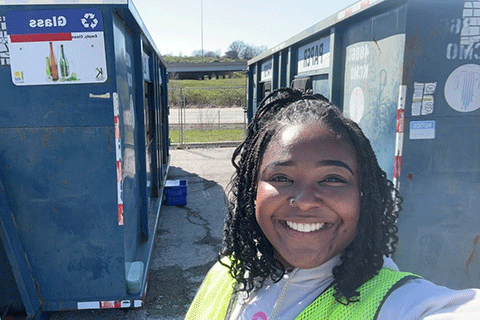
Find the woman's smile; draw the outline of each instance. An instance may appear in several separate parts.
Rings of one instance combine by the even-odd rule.
[[[329,226],[325,223],[310,223],[312,224],[306,223],[298,223],[290,221],[285,221],[287,226],[292,229],[299,232],[308,233],[320,230],[324,230]]]
[[[328,241],[332,235],[335,228],[335,223],[319,222],[314,223],[310,222],[297,222],[286,220],[277,220],[274,222],[275,228],[277,233],[283,237],[288,237],[290,241],[310,241],[307,239],[315,240]]]

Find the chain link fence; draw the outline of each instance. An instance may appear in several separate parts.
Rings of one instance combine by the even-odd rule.
[[[183,146],[193,144],[219,144],[236,145],[244,139],[246,127],[246,115],[245,111],[246,99],[246,87],[197,87],[169,88],[169,102],[170,110],[169,119],[170,139],[173,146]]]

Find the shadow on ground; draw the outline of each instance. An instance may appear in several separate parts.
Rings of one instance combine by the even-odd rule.
[[[211,180],[206,179],[177,167],[172,166],[169,171],[168,179],[172,180],[185,179],[188,183],[187,205],[183,206],[162,206],[160,220],[155,241],[152,261],[149,274],[148,289],[145,304],[148,319],[183,319],[186,312],[198,288],[209,269],[216,261],[217,254],[221,248],[223,223],[226,211],[225,193],[223,187]]]

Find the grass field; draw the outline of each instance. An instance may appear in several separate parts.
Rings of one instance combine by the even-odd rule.
[[[184,137],[182,143],[195,143],[208,142],[231,141],[243,141],[245,133],[244,129],[227,129],[225,130],[190,130],[184,131]],[[172,143],[181,143],[180,138],[180,130],[170,130],[170,139]]]
[[[183,107],[184,100],[186,108],[199,107],[217,107],[221,108],[230,107],[244,107],[245,101],[246,76],[242,73],[235,73],[233,77],[229,79],[182,80],[169,80],[169,105],[172,109],[178,106]],[[210,142],[233,141],[243,141],[245,132],[243,127],[231,127],[214,129],[206,127],[200,130],[194,127],[184,129],[183,141],[180,141],[180,131],[176,128],[170,128],[170,139],[172,143],[195,143]]]
[[[245,76],[241,78],[223,79],[216,79],[194,80],[169,80],[169,87],[178,88],[191,87],[198,88],[207,87],[211,88],[214,87],[216,88],[242,86],[246,86],[246,81]]]
[[[227,87],[246,86],[246,76],[242,73],[235,73],[233,77],[229,79],[215,79],[193,80],[169,80],[168,85],[169,88],[183,88],[187,87],[192,88],[196,88],[207,87],[212,88],[216,87],[220,88]]]
[[[239,73],[229,79],[216,79],[194,80],[169,80],[169,103],[170,107],[183,106],[184,100],[187,107],[210,107],[214,106],[221,107],[244,107],[245,103],[246,83],[246,78],[244,74]]]

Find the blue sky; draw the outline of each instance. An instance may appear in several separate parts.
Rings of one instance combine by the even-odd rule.
[[[203,46],[205,51],[215,51],[219,50],[222,55],[233,41],[240,40],[255,46],[260,46],[264,45],[268,48],[275,46],[329,16],[357,2],[356,0],[224,0],[203,0]],[[202,49],[201,34],[201,0],[133,0],[136,7],[162,55],[170,54],[177,55],[191,55],[192,51]]]

